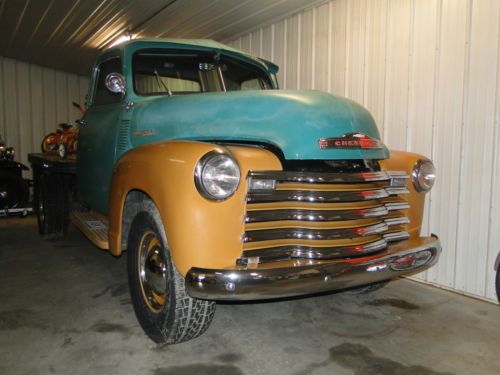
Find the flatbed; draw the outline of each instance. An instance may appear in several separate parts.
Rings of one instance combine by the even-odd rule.
[[[28,156],[28,160],[34,170],[36,168],[48,169],[55,172],[76,174],[76,155],[70,155],[64,159],[60,158],[57,153],[29,153]]]

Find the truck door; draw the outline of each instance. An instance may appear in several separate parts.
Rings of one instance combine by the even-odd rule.
[[[99,212],[106,214],[108,210],[109,187],[116,156],[117,135],[123,106],[123,95],[119,93],[114,93],[108,90],[105,85],[106,76],[111,73],[122,73],[122,62],[119,56],[108,56],[99,62],[93,72],[93,91],[90,91],[90,101],[79,130],[77,171],[78,175],[78,191],[80,200]]]

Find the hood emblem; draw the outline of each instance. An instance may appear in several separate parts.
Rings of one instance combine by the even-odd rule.
[[[343,137],[327,138],[321,138],[317,141],[320,149],[383,149],[383,143],[379,140],[370,137],[364,134],[360,133],[351,133],[341,136]]]

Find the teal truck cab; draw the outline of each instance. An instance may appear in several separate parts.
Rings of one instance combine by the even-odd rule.
[[[370,112],[351,100],[316,91],[279,90],[276,77],[277,65],[209,40],[132,40],[103,52],[93,66],[85,114],[80,121],[77,160],[31,154],[30,159],[35,172],[35,195],[40,231],[45,237],[64,234],[68,217],[96,246],[118,256],[127,251],[129,286],[136,315],[145,332],[156,342],[172,344],[195,338],[207,329],[215,311],[215,301],[258,300],[303,295],[336,290],[378,286],[391,279],[425,270],[436,262],[442,249],[437,236],[422,237],[420,233],[425,195],[432,187],[435,176],[433,163],[422,155],[386,149]]]

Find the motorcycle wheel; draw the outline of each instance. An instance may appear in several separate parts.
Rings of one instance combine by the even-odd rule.
[[[68,152],[68,148],[66,144],[62,143],[60,145],[59,143],[57,150],[59,155],[61,159],[65,159],[67,156]]]
[[[41,145],[41,148],[42,152],[47,152],[55,150],[57,145],[54,142],[53,137],[56,135],[53,133],[51,133],[49,134],[43,138]]]

